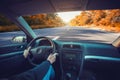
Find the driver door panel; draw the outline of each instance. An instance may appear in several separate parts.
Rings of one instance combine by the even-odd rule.
[[[14,43],[14,44],[2,46],[0,48],[0,60],[9,58],[16,55],[23,54],[24,49],[25,49],[27,44],[25,43],[20,44],[22,43]]]
[[[26,66],[24,65],[27,65],[24,60],[25,59],[21,59],[23,58],[21,57],[23,53],[25,48],[26,48],[27,44],[28,43],[15,43],[8,45],[0,46],[0,66],[1,64],[0,69],[0,78],[2,78],[13,75],[25,70],[27,68],[23,68]]]

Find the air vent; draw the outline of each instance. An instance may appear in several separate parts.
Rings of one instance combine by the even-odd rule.
[[[63,48],[69,48],[76,49],[80,49],[82,47],[79,45],[69,44],[65,44],[64,43]]]

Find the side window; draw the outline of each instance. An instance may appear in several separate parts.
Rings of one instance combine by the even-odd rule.
[[[20,29],[11,21],[2,15],[0,15],[0,46],[4,46],[18,43],[18,42],[13,41],[13,38],[17,36],[24,36],[25,38],[25,36],[24,32],[20,31]]]

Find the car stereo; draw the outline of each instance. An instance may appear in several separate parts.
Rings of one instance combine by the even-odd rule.
[[[76,51],[72,50],[66,50],[62,51],[62,63],[63,65],[62,66],[64,70],[73,70],[77,71],[79,68],[81,63],[82,55],[82,51],[78,51],[74,50]]]

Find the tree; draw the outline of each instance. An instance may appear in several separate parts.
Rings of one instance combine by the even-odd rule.
[[[30,25],[40,25],[53,26],[61,26],[65,25],[65,24],[61,18],[57,16],[59,15],[56,14],[37,14],[39,15],[25,16],[25,18]]]
[[[105,28],[103,29],[106,30],[111,31],[109,30],[114,31],[120,32],[120,9],[115,9],[113,10],[98,10],[84,11],[79,15],[75,17],[75,18],[71,20],[69,24],[72,26],[83,26],[83,27],[87,25],[87,26],[91,26],[92,28],[92,26],[101,28]]]
[[[91,15],[88,11],[85,11],[81,12],[81,14],[77,16],[73,19],[70,21],[70,25],[75,26],[81,26],[89,24],[93,21],[91,19]]]
[[[5,17],[1,15],[0,16],[0,26],[11,25],[13,24],[10,20]]]

